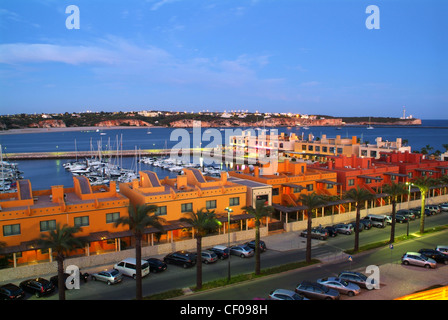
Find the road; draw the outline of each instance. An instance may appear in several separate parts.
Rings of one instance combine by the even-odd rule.
[[[234,289],[231,294],[226,296],[226,290],[216,290],[217,296],[210,295],[206,299],[250,299],[260,294],[266,294],[267,288],[275,288],[268,283],[272,280],[278,286],[282,285],[286,288],[291,288],[301,279],[313,279],[325,275],[333,274],[342,269],[351,268],[355,269],[368,265],[378,265],[398,261],[405,250],[416,250],[426,247],[433,248],[437,244],[448,243],[448,233],[444,232],[418,239],[397,244],[393,250],[387,248],[360,255],[360,257],[354,256],[353,262],[336,260],[343,255],[342,251],[353,247],[354,235],[347,236],[342,234],[324,241],[317,241],[313,247],[313,257],[325,257],[328,262],[317,267],[308,268],[296,272],[306,272],[302,277],[294,277],[292,283],[288,276],[280,276],[274,280],[270,277],[262,280],[258,280],[252,284],[244,285],[239,289]],[[90,281],[81,284],[80,290],[67,290],[66,295],[66,300],[129,300],[135,298],[135,280],[125,277],[122,283],[108,287],[105,283]],[[159,274],[151,274],[143,279],[143,296],[150,295],[173,289],[185,288],[195,286],[196,276],[196,268],[184,269],[170,264],[167,270]],[[282,248],[278,242],[275,247],[262,254],[261,265],[265,268],[305,260],[305,249],[294,249]],[[218,261],[217,263],[203,266],[203,282],[227,277],[228,267],[227,261]],[[389,239],[390,233],[390,226],[383,229],[377,229],[365,230],[360,233],[360,245]],[[253,272],[255,259],[251,258],[246,259],[232,256],[231,261],[231,275]],[[426,219],[426,229],[441,225],[448,224],[448,213],[444,213]],[[417,232],[419,228],[419,220],[409,223],[410,233]],[[396,236],[406,234],[406,225],[398,224],[396,230]],[[40,299],[45,300],[56,300],[58,297],[57,293]],[[270,249],[269,236],[265,241]],[[329,263],[334,257],[335,263]],[[113,266],[100,267],[102,269]],[[27,299],[36,299],[34,296]],[[288,234],[281,234],[279,238],[283,236]],[[303,238],[298,241],[305,241]]]

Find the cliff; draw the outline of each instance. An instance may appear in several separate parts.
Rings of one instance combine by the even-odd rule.
[[[36,123],[32,123],[27,127],[34,128],[65,128],[66,126],[65,122],[61,120],[43,120]]]
[[[296,118],[269,118],[254,122],[249,122],[239,119],[228,119],[218,118],[218,119],[206,121],[198,121],[191,119],[185,119],[171,122],[170,127],[182,128],[183,127],[193,127],[195,122],[200,122],[201,127],[207,128],[208,127],[279,127],[284,126],[289,127],[298,125],[303,126],[303,125],[324,126],[340,126],[343,124],[342,119],[318,119],[312,120]]]
[[[121,126],[125,126],[148,127],[153,125],[149,123],[141,120],[129,119],[120,119],[118,120],[110,120],[102,121],[98,123],[95,124],[95,126],[102,127],[108,127]]]

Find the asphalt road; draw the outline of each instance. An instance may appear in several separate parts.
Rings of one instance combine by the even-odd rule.
[[[291,288],[301,279],[314,279],[318,277],[335,273],[342,269],[350,268],[355,269],[365,265],[379,265],[399,260],[404,251],[417,250],[423,247],[433,248],[436,244],[448,243],[447,233],[438,233],[432,236],[426,236],[421,239],[409,241],[396,245],[393,251],[387,248],[363,255],[359,257],[355,256],[353,262],[345,261],[338,261],[296,271],[305,274],[295,277],[292,282],[289,277],[280,275],[274,280],[270,277],[233,289],[230,295],[225,289],[212,292],[205,299],[250,299],[259,295],[265,295],[268,290],[282,285],[286,288]],[[121,283],[109,286],[102,282],[89,281],[81,284],[80,290],[67,290],[66,295],[66,300],[132,300],[135,296],[135,280],[125,277]],[[192,287],[196,284],[196,268],[184,269],[170,264],[167,270],[159,274],[151,274],[143,279],[143,296],[150,295],[173,289]],[[313,257],[340,257],[343,250],[353,248],[354,240],[354,235],[347,236],[342,234],[324,241],[319,241],[313,248]],[[301,249],[293,249],[289,250],[269,250],[262,254],[261,263],[263,269],[292,262],[305,260],[305,251]],[[227,261],[220,261],[216,263],[203,266],[203,282],[227,277],[228,267]],[[374,228],[360,232],[360,245],[390,239],[390,226],[383,229]],[[232,256],[231,261],[231,275],[253,272],[255,259],[250,257],[246,259]],[[448,224],[448,213],[444,213],[426,219],[426,229],[439,225]],[[396,230],[396,236],[406,234],[408,226],[398,224]],[[419,220],[409,223],[410,233],[417,232],[419,228]],[[39,299],[43,300],[57,300],[59,295],[54,294]],[[113,266],[101,266],[98,270],[107,268]],[[28,295],[28,300],[37,298]],[[268,282],[274,281],[274,285]],[[190,295],[188,299],[194,298]]]

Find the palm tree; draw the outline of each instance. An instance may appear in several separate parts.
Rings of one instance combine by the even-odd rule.
[[[307,217],[307,233],[306,254],[306,262],[311,264],[311,233],[312,225],[313,211],[317,208],[325,203],[325,200],[319,195],[314,192],[311,194],[301,194],[299,200],[303,206],[307,207],[306,213]]]
[[[392,184],[385,185],[383,188],[383,192],[387,194],[390,197],[392,206],[392,219],[391,226],[390,243],[394,242],[395,235],[396,213],[396,208],[397,198],[402,195],[407,193],[406,187],[404,184],[400,183],[390,183]]]
[[[359,248],[359,236],[360,214],[360,210],[364,205],[366,201],[371,200],[375,198],[374,194],[365,189],[361,189],[358,185],[357,188],[351,189],[345,193],[344,197],[347,199],[351,199],[355,203],[356,211],[355,234],[354,252],[358,252]]]
[[[259,275],[261,272],[260,264],[261,266],[260,257],[260,229],[261,219],[269,216],[273,213],[274,209],[272,206],[268,206],[265,201],[257,201],[255,210],[252,206],[246,206],[241,209],[246,211],[250,214],[254,216],[255,220],[255,228],[256,232],[255,237],[255,255],[256,259],[255,268],[255,275]]]
[[[115,227],[122,225],[127,225],[134,235],[135,243],[136,269],[136,300],[142,300],[142,274],[141,265],[142,255],[141,251],[143,234],[146,227],[154,227],[162,231],[163,229],[162,223],[166,220],[154,214],[158,207],[155,205],[145,205],[137,206],[135,210],[132,204],[129,208],[129,216],[121,217],[114,223]]]
[[[196,229],[195,237],[197,241],[197,281],[196,288],[201,290],[202,286],[202,260],[201,256],[202,252],[202,238],[209,232],[216,229],[221,223],[217,220],[215,212],[203,208],[195,212],[190,212],[186,213],[187,217],[180,218],[180,221],[190,224],[193,229]]]
[[[420,231],[419,229],[420,234],[424,234],[425,216],[425,211],[426,197],[431,186],[433,186],[436,184],[436,180],[432,178],[426,177],[419,177],[411,182],[410,184],[414,186],[418,187],[421,193],[421,208],[420,227]]]
[[[73,237],[77,233],[82,229],[80,227],[76,227],[65,225],[61,226],[58,222],[55,229],[51,230],[47,233],[42,234],[38,240],[38,244],[46,248],[51,248],[54,253],[56,253],[57,268],[58,280],[58,286],[59,300],[65,300],[65,295],[64,268],[63,264],[66,257],[70,251],[76,248],[80,248],[84,246],[85,241],[80,238]]]

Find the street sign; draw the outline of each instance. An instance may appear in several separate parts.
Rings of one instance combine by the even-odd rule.
[[[353,260],[352,256],[349,256],[348,259],[349,261],[353,261]]]
[[[394,249],[394,248],[393,244],[390,244],[389,247],[390,249]]]

